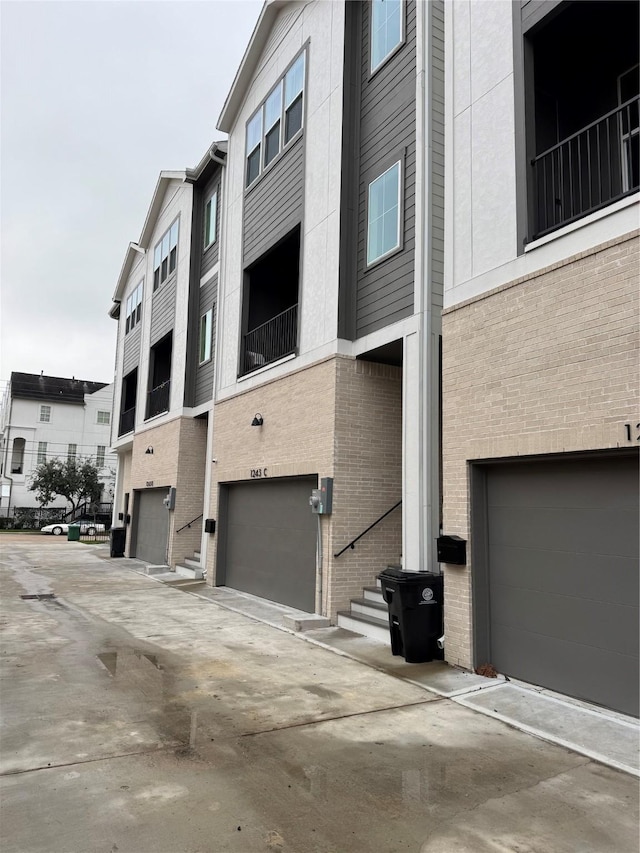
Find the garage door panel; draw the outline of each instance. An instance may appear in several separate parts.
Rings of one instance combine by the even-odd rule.
[[[281,603],[311,612],[315,610],[315,577],[316,519],[309,506],[310,491],[317,486],[317,477],[300,477],[228,485],[225,563],[226,585]]]
[[[627,626],[635,614],[633,605],[604,605],[601,601],[580,599],[576,597],[496,585],[492,588],[491,611],[492,625],[532,633],[540,633],[558,641],[574,642],[588,647],[606,649],[619,654],[638,654],[638,639],[629,637]]]
[[[627,604],[638,600],[640,593],[639,581],[635,558],[588,553],[575,553],[499,545],[491,545],[491,571],[490,580],[492,584],[498,583],[510,587],[522,587],[534,590],[552,590],[561,595],[575,595],[576,589],[581,589],[581,597],[616,604]]]
[[[555,691],[609,707],[614,696],[617,711],[637,716],[637,681],[623,677],[625,673],[631,672],[638,659],[630,655],[615,655],[597,648],[561,641],[539,634],[534,634],[503,627],[497,629],[496,640],[503,652],[499,667],[500,671],[514,678],[522,678],[520,671],[523,657],[529,658],[526,681],[543,686]]]
[[[567,507],[563,509],[553,508],[502,506],[490,508],[489,536],[492,544],[508,544],[524,548],[542,548],[571,552],[578,551],[584,553],[597,552],[630,557],[637,551],[637,543],[633,537],[634,517],[633,510]]]
[[[487,641],[485,649],[495,667],[511,676],[603,704],[626,713],[638,714],[638,645],[638,539],[638,460],[634,455],[606,455],[516,462],[484,466],[487,562],[484,578],[489,596],[477,616]]]

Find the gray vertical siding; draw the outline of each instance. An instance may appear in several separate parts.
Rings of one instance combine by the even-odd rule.
[[[126,335],[124,343],[122,375],[125,376],[139,364],[140,360],[141,334],[141,324],[138,324],[135,328]]]
[[[204,276],[218,262],[219,254],[219,244],[221,203],[220,190],[221,185],[220,176],[220,170],[218,170],[213,178],[206,186],[202,194],[202,218],[200,228],[200,241],[203,251],[200,267],[200,277]],[[213,193],[217,191],[216,239],[214,243],[204,251],[204,207]]]
[[[195,384],[194,405],[198,406],[211,400],[213,395],[216,331],[216,310],[218,283],[218,276],[214,277],[200,288],[199,308],[197,321],[198,329],[196,348],[199,344],[199,329],[200,319],[209,309],[213,308],[212,321],[212,330],[211,359],[203,365],[198,365],[196,369]],[[199,352],[195,359],[197,363]]]
[[[427,108],[430,112],[432,162],[431,181],[427,193],[430,206],[431,222],[430,268],[432,301],[436,305],[441,308],[443,303],[444,275],[444,138],[445,131],[444,106],[444,77],[445,71],[444,48],[444,0],[431,0],[428,7],[431,15],[432,32],[430,78]]]
[[[302,221],[304,197],[304,132],[291,147],[285,150],[277,162],[263,174],[245,196],[243,219],[243,265],[248,266]]]
[[[172,277],[166,282],[153,294],[152,303],[151,328],[150,345],[152,346],[156,343],[166,334],[173,329],[174,325],[176,305],[176,285],[177,277],[175,272]]]
[[[343,133],[343,165],[341,257],[339,334],[346,337],[361,337],[410,315],[413,311],[415,260],[416,66],[416,1],[407,0],[405,7],[405,42],[390,59],[372,75],[370,71],[370,3],[348,4],[346,23],[345,80],[345,119]],[[368,269],[366,261],[368,185],[397,159],[401,160],[403,169],[402,232],[401,250]],[[357,68],[350,57],[354,45],[360,45]]]

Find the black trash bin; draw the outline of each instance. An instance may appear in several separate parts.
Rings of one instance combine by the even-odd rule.
[[[409,572],[390,566],[379,575],[384,599],[388,606],[391,646],[393,655],[403,655],[406,661],[410,663],[425,662],[443,658],[443,651],[438,648],[437,641],[443,632],[443,575],[426,572]]]
[[[126,527],[112,527],[110,531],[110,557],[114,558],[117,557],[124,557],[126,537]]]

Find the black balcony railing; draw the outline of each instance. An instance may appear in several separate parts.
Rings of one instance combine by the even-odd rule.
[[[533,238],[539,237],[638,190],[640,181],[639,143],[640,139],[640,120],[639,112],[640,96],[637,96],[532,159],[535,221]]]
[[[298,305],[296,304],[244,335],[243,340],[240,376],[244,375],[294,352],[297,345],[297,313]]]
[[[146,417],[147,419],[169,410],[170,390],[170,380],[167,380],[150,391],[147,396],[147,412]]]
[[[120,416],[118,436],[120,436],[132,431],[134,430],[136,409],[135,406],[122,412]]]

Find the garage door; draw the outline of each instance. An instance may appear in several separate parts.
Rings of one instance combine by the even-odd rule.
[[[489,660],[501,673],[630,714],[638,716],[638,539],[638,458],[623,455],[484,466],[486,571],[480,579],[487,583],[483,608],[475,614],[480,634],[485,631]]]
[[[274,601],[310,612],[315,610],[315,556],[317,521],[309,506],[310,491],[317,486],[317,477],[266,480],[225,486],[222,507],[226,503],[225,535],[221,546],[226,585]]]
[[[167,553],[169,513],[163,503],[163,499],[167,496],[167,488],[138,491],[134,493],[134,522],[135,526],[133,556],[139,559],[158,565],[166,565]]]

